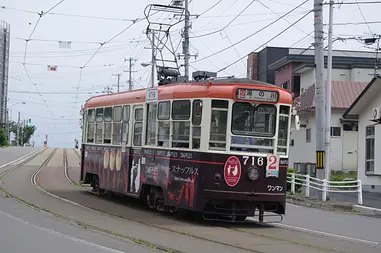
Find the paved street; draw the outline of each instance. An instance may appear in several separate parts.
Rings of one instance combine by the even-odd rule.
[[[1,166],[17,159],[30,153],[39,149],[40,148],[26,147],[10,147],[8,148],[0,148],[0,166]]]
[[[99,233],[82,229],[55,219],[46,214],[27,207],[12,200],[0,197],[0,223],[2,228],[0,230],[0,253],[20,252],[57,253],[77,252],[86,253],[106,253],[104,252],[119,253],[125,252],[132,253],[151,253],[159,251],[127,241],[122,240]]]
[[[365,216],[349,214],[304,207],[288,204],[286,211],[286,215],[283,222],[278,226],[289,228],[296,227],[305,229],[310,232],[317,231],[351,238],[359,240],[365,240],[381,244],[380,227],[381,229],[381,219],[372,217],[365,217]]]

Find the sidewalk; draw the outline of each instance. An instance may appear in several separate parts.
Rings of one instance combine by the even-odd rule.
[[[329,199],[325,202],[321,201],[318,196],[322,193],[311,189],[310,194],[310,198],[305,198],[303,193],[298,193],[294,195],[288,194],[287,197],[287,202],[290,203],[302,206],[317,208],[326,210],[348,212],[353,212],[377,217],[381,217],[381,194],[377,193],[363,192],[363,205],[358,205],[358,198],[356,193],[329,193]]]

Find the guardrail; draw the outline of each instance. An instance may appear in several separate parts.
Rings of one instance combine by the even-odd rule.
[[[361,205],[363,204],[361,179],[349,181],[331,181],[324,179],[320,179],[312,177],[307,174],[307,175],[291,173],[287,173],[287,182],[291,184],[291,193],[295,195],[295,186],[300,185],[305,187],[305,197],[308,198],[310,197],[310,188],[317,190],[322,192],[322,200],[326,202],[327,196],[327,192],[346,193],[358,193],[358,204]]]

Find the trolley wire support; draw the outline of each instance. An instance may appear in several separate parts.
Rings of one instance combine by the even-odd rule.
[[[159,85],[162,85],[175,82],[180,81],[179,77],[181,76],[180,71],[180,67],[176,54],[176,50],[170,34],[170,29],[184,21],[187,14],[189,17],[189,13],[185,8],[169,5],[151,4],[146,7],[144,14],[148,22],[148,25],[146,30],[146,34],[151,43],[152,51],[153,49],[152,67],[157,69],[157,78],[159,81]],[[154,20],[158,13],[169,14],[174,18],[158,20]]]

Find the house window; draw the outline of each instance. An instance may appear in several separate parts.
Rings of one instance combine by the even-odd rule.
[[[366,144],[365,151],[366,169],[366,173],[373,173],[374,171],[374,163],[375,143],[375,127],[373,126],[367,126],[366,129]]]
[[[282,88],[285,89],[289,89],[289,81],[287,81],[282,84],[281,85]]]
[[[306,142],[309,143],[311,142],[311,129],[306,129]]]
[[[331,129],[330,133],[331,137],[341,137],[341,127],[331,127]]]

